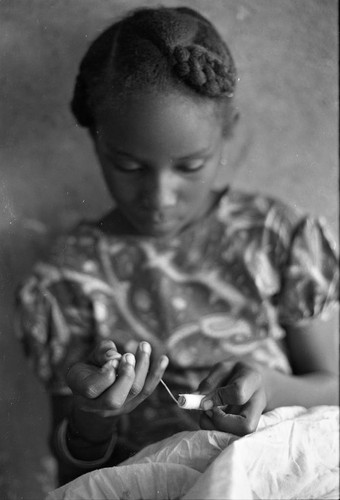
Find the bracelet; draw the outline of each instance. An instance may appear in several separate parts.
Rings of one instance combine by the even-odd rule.
[[[57,431],[56,440],[57,438],[57,447],[61,452],[64,458],[66,458],[69,463],[80,468],[85,469],[92,469],[97,468],[105,464],[108,460],[112,454],[116,443],[116,436],[117,435],[113,434],[109,442],[105,453],[103,457],[98,459],[92,460],[91,461],[78,459],[73,457],[70,452],[67,445],[67,441],[68,421],[66,417],[61,423]],[[87,448],[95,446],[95,444],[88,442],[87,444]],[[104,442],[99,444],[104,445]],[[82,438],[79,436],[80,440]]]
[[[67,419],[68,423],[67,428],[66,437],[71,439],[76,440],[82,444],[81,448],[85,448],[104,445],[111,439],[112,434],[107,438],[100,441],[95,441],[83,436],[75,424],[73,415],[72,413]]]

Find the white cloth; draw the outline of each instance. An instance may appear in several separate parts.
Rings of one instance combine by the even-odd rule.
[[[241,438],[230,434],[216,431],[183,432],[150,446],[117,467],[100,469],[84,475],[50,493],[47,500],[95,500],[180,499],[187,500],[210,499],[246,500],[251,499],[339,499],[339,408],[334,406],[319,406],[307,410],[301,407],[282,407],[262,416],[256,432]]]

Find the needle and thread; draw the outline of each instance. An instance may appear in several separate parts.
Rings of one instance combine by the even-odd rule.
[[[176,404],[178,404],[178,401],[177,400],[169,388],[166,384],[161,378],[160,381],[164,387]]]
[[[195,394],[179,394],[178,400],[174,395],[162,378],[160,381],[168,393],[171,398],[176,404],[178,406],[182,409],[191,410],[201,410],[201,402],[205,395]],[[107,362],[106,365],[114,366],[114,368],[117,368],[118,358],[112,359]]]
[[[161,379],[160,380],[160,381],[168,393],[169,395],[176,404],[177,405],[181,407],[185,407],[186,399],[182,397],[185,396],[192,396],[190,395],[184,395],[180,394],[178,400],[176,398],[173,394],[170,389],[165,382]],[[114,362],[115,364],[114,368],[117,368],[118,362],[118,358],[117,358],[113,360],[109,360],[106,364],[108,365],[112,365],[112,367]],[[119,360],[121,357],[120,355],[120,357]]]

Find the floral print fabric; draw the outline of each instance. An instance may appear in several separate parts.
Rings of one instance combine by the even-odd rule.
[[[216,208],[204,218],[167,242],[149,238],[104,233],[95,224],[83,223],[57,245],[49,262],[37,264],[32,275],[23,284],[18,293],[18,332],[27,354],[31,360],[39,377],[53,393],[69,393],[64,377],[68,367],[88,354],[96,341],[102,338],[112,338],[121,352],[130,351],[136,341],[148,340],[158,352],[166,352],[170,359],[166,380],[172,386],[195,390],[206,372],[213,364],[226,359],[252,359],[287,373],[290,369],[284,346],[284,327],[325,314],[337,298],[338,269],[334,246],[324,226],[319,220],[303,216],[282,203],[267,197],[234,191],[222,193]],[[159,407],[159,399],[156,395],[149,400],[149,418],[152,398]],[[168,404],[172,404],[167,395],[162,393]]]

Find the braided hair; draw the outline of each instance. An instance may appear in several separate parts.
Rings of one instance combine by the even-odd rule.
[[[105,30],[90,46],[81,63],[75,86],[71,107],[78,124],[91,130],[95,126],[94,112],[100,100],[105,101],[109,95],[112,99],[121,93],[137,92],[143,89],[154,89],[162,91],[169,89],[177,89],[194,97],[208,98],[225,104],[230,108],[236,84],[236,68],[228,47],[211,23],[204,17],[193,9],[185,7],[171,8],[159,7],[138,9]]]

